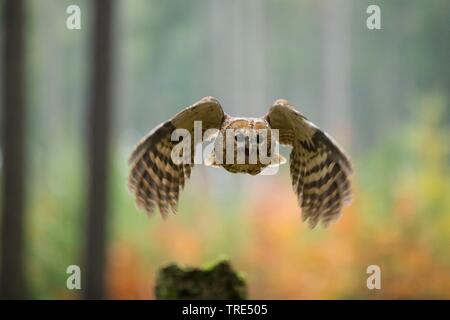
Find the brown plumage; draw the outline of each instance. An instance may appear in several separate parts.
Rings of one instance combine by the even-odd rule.
[[[129,179],[129,188],[135,194],[137,205],[151,215],[157,207],[164,218],[171,211],[176,212],[179,195],[190,176],[194,157],[194,146],[191,145],[190,162],[176,164],[170,156],[178,141],[172,141],[171,136],[175,129],[186,129],[193,137],[194,121],[202,121],[202,135],[206,130],[213,129],[224,136],[227,130],[246,133],[253,129],[267,131],[269,138],[263,139],[263,135],[256,137],[265,141],[246,140],[242,145],[234,141],[234,153],[245,147],[245,163],[228,163],[218,161],[217,150],[223,150],[223,159],[226,159],[226,148],[216,138],[214,150],[207,164],[223,168],[232,173],[246,173],[254,175],[259,173],[270,163],[264,163],[258,158],[256,163],[249,163],[248,159],[253,147],[258,153],[263,143],[269,151],[274,144],[270,137],[273,129],[279,129],[279,143],[291,146],[290,165],[292,184],[302,210],[302,215],[312,228],[320,221],[326,226],[340,215],[343,206],[351,200],[351,189],[349,177],[352,172],[351,162],[339,146],[325,133],[318,128],[292,107],[286,100],[278,99],[263,118],[236,118],[226,115],[216,98],[206,97],[177,114],[171,119],[155,128],[137,144],[129,160],[131,168]],[[282,164],[284,159],[281,155],[274,153],[271,164]]]

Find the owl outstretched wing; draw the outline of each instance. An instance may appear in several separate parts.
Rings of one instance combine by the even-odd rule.
[[[292,146],[290,157],[290,171],[294,191],[298,198],[299,204],[302,209],[302,219],[307,221],[312,229],[320,221],[325,226],[340,216],[343,206],[351,200],[351,187],[349,177],[353,171],[350,160],[332,138],[317,127],[296,110],[285,99],[279,99],[273,104],[265,118],[273,129],[279,129],[279,143]]]
[[[176,212],[180,192],[189,178],[194,164],[194,144],[192,137],[191,144],[190,161],[180,163],[172,160],[172,150],[179,141],[172,141],[172,133],[177,129],[186,129],[193,138],[194,121],[201,121],[202,127],[202,134],[209,129],[219,129],[226,116],[219,102],[214,97],[205,97],[191,106],[178,113],[171,119],[157,126],[136,145],[129,160],[130,170],[128,182],[129,189],[135,196],[138,207],[144,209],[148,214],[152,214],[157,206],[163,218],[171,211]]]

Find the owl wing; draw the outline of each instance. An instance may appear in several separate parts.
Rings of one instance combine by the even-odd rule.
[[[325,226],[340,216],[343,205],[351,201],[351,187],[349,177],[353,171],[350,160],[332,138],[308,120],[285,100],[279,99],[273,104],[265,118],[273,129],[279,129],[279,143],[292,146],[290,157],[290,169],[293,188],[298,198],[299,204],[302,209],[303,221],[307,220],[312,229],[319,221]]]
[[[194,145],[193,141],[194,121],[202,121],[202,134],[208,129],[219,129],[226,116],[219,102],[214,97],[205,97],[191,106],[178,113],[171,119],[157,126],[136,145],[129,160],[130,170],[128,182],[129,189],[135,196],[138,207],[144,209],[148,214],[152,214],[157,206],[163,217],[166,217],[169,211],[176,212],[180,192],[189,178],[194,164]],[[190,161],[180,163],[172,160],[172,150],[179,141],[172,141],[171,136],[175,129],[185,129],[189,131],[191,137],[191,150]]]

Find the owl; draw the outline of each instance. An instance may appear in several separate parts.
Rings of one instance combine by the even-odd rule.
[[[231,117],[224,112],[218,100],[212,97],[205,97],[177,114],[172,118],[156,127],[138,142],[133,151],[129,160],[130,170],[128,181],[129,190],[134,194],[138,207],[151,214],[158,208],[164,218],[171,212],[176,213],[179,196],[190,176],[194,164],[195,142],[186,143],[180,148],[180,139],[174,138],[174,132],[181,131],[191,136],[195,134],[197,124],[201,123],[201,136],[213,141],[213,148],[205,161],[206,165],[222,168],[231,173],[258,174],[267,167],[280,165],[287,162],[274,147],[278,144],[290,146],[290,173],[293,189],[302,212],[302,221],[307,221],[310,227],[314,228],[318,222],[325,226],[340,216],[343,207],[351,201],[351,190],[350,177],[353,171],[350,159],[331,137],[312,123],[287,101],[281,98],[275,101],[265,116],[261,118],[245,118]]]

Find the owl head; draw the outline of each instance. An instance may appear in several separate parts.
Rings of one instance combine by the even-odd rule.
[[[221,128],[215,142],[211,160],[209,162],[210,165],[220,166],[230,172],[237,173],[247,173],[253,175],[260,173],[266,166],[284,163],[285,159],[277,152],[276,145],[277,137],[275,129],[273,132],[268,123],[264,119],[256,118],[231,118]]]

